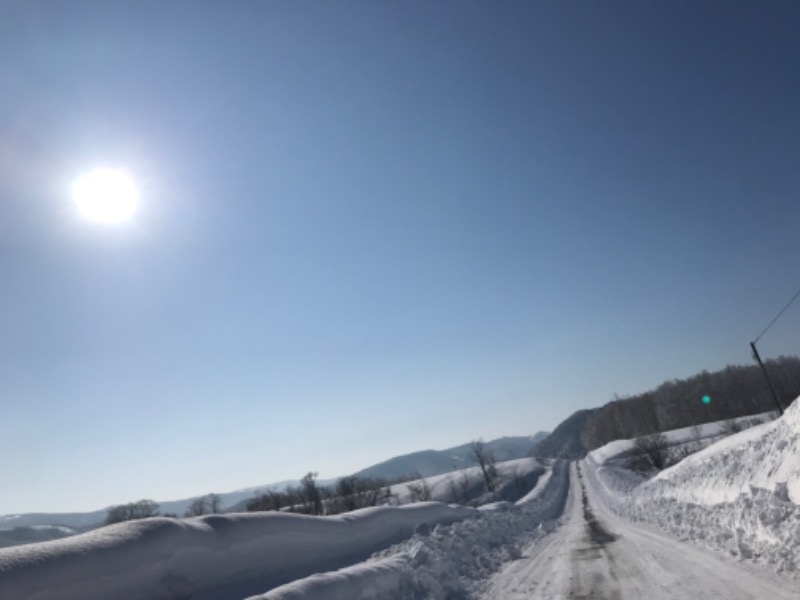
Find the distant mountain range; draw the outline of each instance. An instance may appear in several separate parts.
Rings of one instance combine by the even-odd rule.
[[[474,465],[470,449],[470,443],[443,450],[425,450],[395,457],[362,470],[353,475],[363,477],[375,477],[389,479],[397,478],[405,475],[416,474],[427,477],[465,468]],[[539,432],[533,436],[505,437],[490,441],[485,444],[486,448],[495,454],[496,460],[503,461],[526,457],[536,444],[548,436],[547,432]]]
[[[82,513],[30,513],[0,516],[0,548],[3,544],[3,530],[15,528],[39,528],[43,526],[52,526],[77,530],[78,533],[96,528],[104,522],[108,508]],[[299,482],[292,480],[243,489],[219,494],[223,510],[231,507],[243,500],[251,498],[256,492],[271,489],[284,489]],[[160,513],[165,514],[176,514],[182,517],[193,501],[205,495],[185,499],[160,502]]]
[[[87,531],[101,526],[106,518],[107,508],[94,511],[79,513],[29,513],[0,516],[0,547],[53,539]],[[473,465],[469,455],[469,443],[445,450],[427,450],[393,458],[367,468],[354,474],[360,476],[391,478],[418,472],[424,476],[439,474]],[[510,460],[527,456],[535,444],[546,437],[548,433],[540,432],[532,436],[506,437],[486,442],[486,447],[492,450],[499,461]],[[258,493],[272,489],[282,490],[291,485],[298,485],[300,480],[289,480],[219,494],[223,510],[230,510]],[[203,496],[197,496],[186,499],[160,502],[160,513],[165,514],[173,513],[182,517],[193,501]],[[337,480],[318,481],[322,486]]]

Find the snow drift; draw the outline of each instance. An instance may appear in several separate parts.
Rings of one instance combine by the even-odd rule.
[[[779,572],[795,573],[800,565],[800,402],[794,402],[780,419],[760,425],[725,438],[687,458],[648,481],[637,475],[614,466],[612,461],[603,464],[598,459],[603,453],[588,456],[586,462],[591,480],[613,510],[631,520],[652,523],[670,534],[740,558],[768,564]]]
[[[413,537],[392,547],[377,553],[370,560],[336,571],[316,574],[279,587],[249,600],[313,600],[321,598],[328,600],[406,600],[410,598],[423,598],[430,600],[464,599],[477,597],[484,591],[489,577],[509,561],[519,559],[522,548],[543,537],[562,513],[569,489],[569,464],[559,460],[547,474],[539,479],[536,488],[516,503],[499,502],[481,507],[472,518],[462,520],[447,526],[419,527]]]
[[[24,598],[28,600],[73,599],[85,600],[114,598],[120,600],[195,598],[207,600],[252,595],[318,571],[338,568],[369,556],[372,552],[409,537],[420,524],[430,527],[454,522],[476,514],[475,509],[429,502],[400,507],[375,507],[331,517],[319,517],[280,513],[214,515],[182,520],[159,518],[123,523],[62,540],[0,550],[0,598]]]

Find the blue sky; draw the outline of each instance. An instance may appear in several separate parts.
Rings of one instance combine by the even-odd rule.
[[[314,469],[324,477],[339,476],[400,453],[553,428],[570,413],[680,377],[750,361],[748,344],[799,287],[800,11],[795,3],[591,2],[73,2],[0,3],[0,330],[0,513],[91,509],[147,497],[164,500],[294,478]],[[73,179],[94,166],[124,167],[141,188],[141,205],[134,221],[111,227],[81,221],[69,195]],[[789,311],[759,344],[765,357],[796,353],[800,310]]]

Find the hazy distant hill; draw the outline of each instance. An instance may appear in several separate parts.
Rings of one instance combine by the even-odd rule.
[[[427,477],[465,468],[474,464],[470,454],[469,443],[443,450],[425,450],[395,457],[364,469],[354,474],[361,477],[377,477],[391,479],[415,473]],[[492,451],[498,460],[502,461],[520,458],[527,456],[536,444],[547,436],[547,432],[540,432],[532,436],[505,437],[486,442],[486,447]]]
[[[558,458],[577,459],[582,458],[587,454],[587,450],[583,443],[581,436],[585,424],[589,418],[597,409],[581,410],[574,413],[555,428],[553,432],[535,446],[531,452],[532,456],[543,458]]]
[[[44,526],[51,526],[67,528],[82,531],[93,529],[102,525],[106,517],[108,508],[82,513],[31,513],[4,515],[0,517],[0,532],[17,528],[36,528]],[[223,510],[227,510],[246,499],[252,498],[257,491],[271,489],[284,489],[289,485],[296,485],[299,481],[291,480],[219,494]],[[161,514],[175,514],[179,516],[183,516],[191,503],[202,495],[186,499],[158,502]],[[4,537],[0,535],[0,546],[3,539],[11,539],[6,533]],[[24,535],[35,535],[31,532],[25,532]],[[20,530],[17,537],[24,534]],[[37,535],[46,535],[41,532]],[[59,534],[54,532],[54,537]],[[134,498],[129,501],[138,500]]]
[[[64,527],[52,526],[46,526],[28,527],[18,526],[11,529],[0,529],[0,548],[53,540],[71,536],[82,532],[79,530]]]

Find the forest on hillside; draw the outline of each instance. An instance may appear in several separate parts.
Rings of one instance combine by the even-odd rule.
[[[705,371],[688,379],[667,381],[653,390],[625,398],[616,398],[587,417],[581,432],[581,440],[589,451],[617,439],[627,439],[652,433],[775,410],[776,406],[767,386],[763,372],[757,365],[749,366],[730,366],[712,373]],[[780,402],[785,409],[800,393],[800,357],[783,356],[765,362],[765,367]],[[702,402],[705,395],[711,400],[707,403]]]

